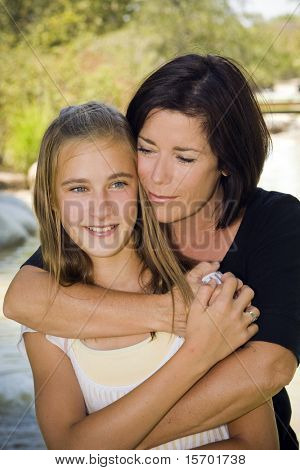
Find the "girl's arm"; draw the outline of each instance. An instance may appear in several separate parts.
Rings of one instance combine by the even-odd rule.
[[[196,449],[207,450],[217,450],[226,449],[230,450],[239,449],[248,450],[246,449],[259,450],[277,450],[280,448],[277,427],[274,412],[272,400],[269,401],[241,417],[228,424],[230,439],[209,444],[195,448]]]
[[[198,305],[191,308],[188,319],[185,342],[178,351],[163,367],[137,387],[117,401],[106,407],[87,416],[81,391],[70,361],[60,349],[53,345],[40,333],[24,333],[27,352],[34,375],[37,417],[48,448],[71,449],[133,449],[146,436],[168,411],[213,365],[249,339],[258,331],[257,326],[249,322],[249,317],[241,315],[240,309],[247,306],[252,295],[251,289],[245,289],[238,299],[233,299],[238,280],[231,276],[224,281],[220,295],[207,311],[208,302],[214,288],[213,284],[200,287],[197,297]],[[219,311],[226,298],[227,309],[223,312]],[[206,334],[199,342],[205,328]]]
[[[207,361],[201,360],[196,364],[190,360],[191,355],[187,354],[183,350],[173,356],[163,367],[147,380],[120,399],[108,406],[87,416],[83,396],[72,365],[68,357],[59,348],[52,344],[40,333],[24,333],[24,339],[34,378],[36,402],[36,409],[37,419],[48,449],[133,449],[151,430],[155,425],[174,404],[193,384],[197,380],[207,372],[208,368]]]

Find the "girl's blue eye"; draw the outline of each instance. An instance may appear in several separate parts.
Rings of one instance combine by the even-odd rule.
[[[80,190],[86,190],[86,188],[84,187],[74,187],[76,188],[72,188],[71,191],[74,192],[85,192]],[[79,190],[81,191],[76,191]]]
[[[127,182],[118,181],[113,183],[112,182],[112,186],[113,186],[117,189],[122,189],[129,184],[125,183]]]

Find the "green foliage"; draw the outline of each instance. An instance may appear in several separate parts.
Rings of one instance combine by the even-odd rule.
[[[22,34],[30,36],[36,46],[51,47],[69,43],[88,29],[90,33],[100,35],[112,30],[118,29],[131,20],[131,19],[139,5],[139,0],[56,0],[54,1],[46,0],[3,0],[0,12],[0,26],[1,30],[10,36],[12,42],[16,43],[22,40]]]
[[[50,118],[50,110],[45,107],[40,106],[36,103],[24,103],[22,108],[17,108],[10,113],[9,134],[6,144],[7,144],[7,151],[4,162],[13,167],[17,170],[26,172],[35,160],[37,159],[40,142]]]
[[[258,16],[240,17],[232,11],[229,0],[34,0],[3,0],[0,4],[0,112],[0,157],[17,169],[25,171],[36,158],[40,139],[45,128],[62,107],[94,99],[113,104],[124,111],[131,96],[141,80],[155,68],[178,54],[191,53],[215,53],[230,57],[243,64],[260,86],[270,86],[276,80],[300,75],[300,16],[295,16],[285,25],[286,18],[278,18],[267,22]]]

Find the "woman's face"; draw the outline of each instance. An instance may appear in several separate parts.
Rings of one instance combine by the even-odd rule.
[[[218,169],[218,158],[213,154],[204,131],[201,128],[200,118],[190,117],[176,111],[156,109],[150,112],[138,137],[138,171],[140,179],[153,206],[157,217],[160,222],[169,223],[175,222],[191,216],[198,212],[214,193],[218,185],[221,173]]]
[[[73,139],[64,144],[58,158],[58,163],[56,183],[56,191],[61,221],[64,228],[74,242],[91,257],[106,257],[116,255],[130,240],[137,215],[137,195],[138,191],[137,176],[134,161],[136,156],[128,143],[109,139],[96,138],[94,141],[88,140]]]

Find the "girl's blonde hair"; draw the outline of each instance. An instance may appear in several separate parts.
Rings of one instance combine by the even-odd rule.
[[[92,101],[81,105],[65,107],[47,129],[42,140],[39,154],[36,179],[34,190],[34,208],[38,219],[42,254],[45,269],[49,271],[55,280],[57,285],[69,286],[77,282],[94,285],[92,260],[68,235],[61,223],[56,196],[56,179],[59,154],[63,145],[69,140],[80,139],[94,140],[98,138],[124,140],[136,151],[136,145],[125,117],[112,107],[96,101]],[[151,205],[142,186],[139,181],[138,215],[133,231],[134,245],[141,259],[141,267],[140,280],[147,267],[151,274],[151,278],[147,285],[141,285],[145,292],[158,294],[167,292],[171,290],[172,297],[173,313],[175,308],[174,295],[171,289],[176,284],[188,312],[193,296],[192,291],[184,276],[180,266],[168,243],[168,237],[157,220]]]

